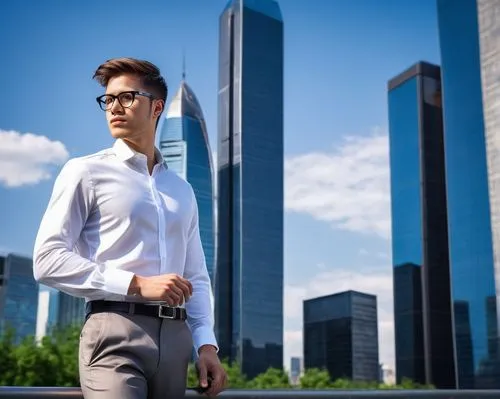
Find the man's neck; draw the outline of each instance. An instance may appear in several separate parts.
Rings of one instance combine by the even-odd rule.
[[[154,166],[156,162],[155,157],[155,148],[154,141],[144,140],[140,142],[133,141],[126,139],[124,139],[127,145],[137,152],[144,154],[147,158],[147,163],[149,174],[151,174]]]

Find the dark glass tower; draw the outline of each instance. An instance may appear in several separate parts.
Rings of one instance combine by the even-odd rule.
[[[271,0],[233,0],[228,3],[220,18],[218,132],[218,223],[216,283],[216,327],[221,357],[238,361],[247,377],[252,377],[271,366],[281,368],[283,364],[283,112],[283,22],[278,4]]]
[[[325,368],[329,373],[332,380],[343,378],[358,381],[378,381],[379,375],[378,333],[377,318],[377,301],[375,296],[354,291],[347,291],[341,293],[305,300],[303,304],[304,336],[303,342],[304,348],[304,365],[306,369],[315,368]]]
[[[441,93],[440,68],[421,61],[391,80],[388,86],[391,192],[395,335],[396,339],[396,368],[398,381],[405,377],[420,383],[431,383],[440,388],[454,388],[455,382],[448,249],[448,228],[446,208],[446,192]]]
[[[198,204],[200,235],[210,278],[213,285],[215,236],[214,231],[214,203],[212,151],[210,147],[206,125],[201,106],[194,92],[186,82],[183,76],[180,86],[171,103],[166,113],[166,118],[162,127],[160,137],[160,150],[169,168],[173,170],[180,176],[191,184]]]
[[[449,243],[452,295],[454,314],[454,327],[458,385],[462,388],[500,388],[500,365],[498,351],[498,285],[500,281],[500,156],[500,112],[498,100],[500,96],[498,82],[500,78],[500,21],[497,16],[500,11],[500,2],[481,0],[438,0],[437,4],[441,58],[443,94],[445,146],[449,231]]]

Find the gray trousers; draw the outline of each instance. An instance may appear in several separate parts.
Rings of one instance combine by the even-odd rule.
[[[187,370],[188,364],[191,359],[193,342],[190,330],[184,321],[157,318],[146,316],[107,312],[91,314],[84,324],[81,332],[79,352],[79,368],[81,389],[85,399],[177,399],[185,396]]]

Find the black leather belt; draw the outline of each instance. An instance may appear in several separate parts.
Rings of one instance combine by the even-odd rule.
[[[153,317],[176,320],[186,320],[186,311],[184,308],[176,307],[170,307],[166,305],[148,305],[140,303],[123,302],[99,300],[91,301],[86,303],[86,314],[87,316],[92,313],[107,312],[118,312],[130,314],[144,315]]]

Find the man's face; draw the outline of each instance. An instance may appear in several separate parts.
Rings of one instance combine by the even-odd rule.
[[[144,136],[154,134],[155,129],[154,106],[154,101],[149,97],[135,93],[124,93],[127,92],[134,92],[149,93],[142,85],[141,79],[133,75],[120,75],[109,80],[105,93],[117,96],[120,95],[119,100],[115,98],[110,108],[106,112],[106,117],[111,134],[113,138],[130,139],[136,139],[141,140],[147,138]]]

